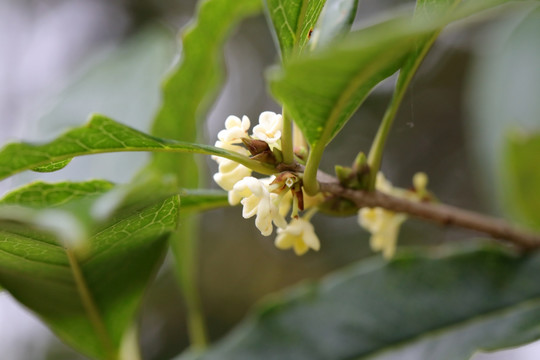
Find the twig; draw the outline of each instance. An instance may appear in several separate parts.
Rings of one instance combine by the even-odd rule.
[[[322,192],[330,193],[347,199],[355,203],[359,208],[364,207],[381,207],[392,211],[404,213],[420,218],[446,225],[455,225],[485,233],[495,238],[509,241],[524,249],[534,249],[540,247],[540,235],[532,233],[514,226],[505,221],[470,211],[443,204],[430,202],[416,202],[405,199],[392,196],[376,191],[371,192],[349,189],[344,187],[336,181],[332,182],[320,182],[320,188]]]

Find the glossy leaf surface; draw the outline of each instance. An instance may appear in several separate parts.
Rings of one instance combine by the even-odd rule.
[[[72,232],[56,232],[57,227],[50,221],[71,219],[72,209],[76,207],[79,214],[86,213],[88,218],[92,218],[92,210],[101,199],[101,195],[110,189],[110,184],[102,181],[93,181],[85,183],[33,184],[8,194],[0,208],[0,284],[19,301],[34,312],[64,341],[80,351],[94,358],[110,360],[116,359],[125,333],[132,323],[144,289],[160,263],[166,248],[166,235],[176,227],[179,208],[179,197],[156,198],[141,205],[136,204],[115,212],[107,219],[94,220],[93,227],[85,227],[87,237],[75,248],[69,236]],[[22,214],[30,214],[27,219],[13,217],[14,209],[25,210]]]
[[[521,257],[505,250],[491,246],[468,247],[461,245],[459,249],[440,249],[422,253],[401,253],[393,260],[387,263],[377,258],[365,261],[334,274],[319,283],[305,284],[283,294],[277,294],[261,304],[236,330],[199,359],[243,360],[252,359],[338,360],[343,359],[467,359],[479,349],[490,350],[522,344],[540,338],[540,329],[537,325],[540,320],[540,289],[536,282],[536,275],[540,269],[540,252]]]
[[[350,29],[355,17],[359,0],[327,0],[324,8],[321,13],[311,38],[311,42],[317,47],[328,45],[333,41],[345,35]]]
[[[283,62],[287,62],[290,58],[300,54],[309,41],[315,26],[318,20],[326,0],[266,0],[268,14],[271,20],[276,37],[281,51]]]
[[[102,153],[133,151],[151,151],[197,153],[222,156],[228,157],[231,153],[221,149],[205,145],[164,140],[150,136],[100,115],[93,115],[87,125],[70,131],[49,143],[41,145],[22,143],[9,144],[0,151],[0,179],[4,178],[25,170],[57,163],[72,157]]]

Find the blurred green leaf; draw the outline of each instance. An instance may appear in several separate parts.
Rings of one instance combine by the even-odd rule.
[[[70,247],[69,239],[59,237],[54,231],[48,231],[53,224],[42,221],[35,221],[38,217],[16,219],[11,215],[14,209],[25,210],[12,204],[26,206],[42,219],[47,213],[50,221],[61,219],[62,210],[70,206],[86,207],[80,211],[91,213],[96,204],[101,201],[100,197],[91,202],[81,201],[90,196],[95,197],[110,189],[110,184],[98,181],[93,181],[86,183],[34,184],[15,191],[7,196],[0,207],[0,284],[19,301],[34,312],[64,341],[85,354],[97,359],[115,360],[117,356],[124,334],[132,322],[146,285],[157,269],[166,248],[166,235],[176,227],[180,199],[176,196],[165,198],[154,198],[153,202],[114,213],[113,217],[95,223],[82,249]],[[43,189],[41,196],[36,192]]]
[[[68,159],[67,159],[37,167],[32,169],[32,171],[39,172],[54,172],[62,169],[68,165],[71,161],[72,159],[70,158]]]
[[[370,259],[336,273],[317,284],[306,284],[284,294],[275,295],[263,303],[232,333],[199,358],[205,360],[292,359],[296,360],[385,359],[429,359],[446,360],[467,359],[478,350],[492,350],[521,344],[540,338],[540,288],[536,281],[540,266],[540,252],[521,257],[506,250],[492,246],[461,246],[457,248],[441,248],[422,253],[404,252],[388,263],[380,259]]]
[[[205,118],[206,114],[217,94],[217,89],[222,82],[223,74],[223,45],[232,29],[241,19],[259,12],[261,8],[260,0],[210,0],[200,2],[196,20],[192,25],[182,32],[182,57],[179,63],[168,76],[163,85],[163,103],[154,121],[152,131],[153,135],[177,140],[193,142],[197,141],[197,121]],[[175,174],[179,180],[179,185],[194,188],[198,186],[196,174],[197,170],[193,158],[173,156],[165,154],[155,154],[153,160],[152,167],[155,171]]]
[[[246,17],[257,14],[262,8],[261,0],[209,0],[200,2],[196,17],[192,25],[182,32],[182,57],[179,63],[173,70],[163,84],[163,103],[154,121],[152,134],[173,139],[192,142],[197,141],[197,123],[204,119],[223,81],[223,45],[236,24]],[[196,281],[196,246],[198,222],[196,215],[189,211],[182,211],[180,221],[182,225],[171,237],[170,243],[177,262],[176,271],[180,280],[180,285],[185,296],[189,314],[188,325],[192,344],[196,346],[205,346],[204,326],[200,309]],[[193,156],[172,156],[168,154],[155,154],[148,170],[160,174],[173,174],[178,187],[191,188],[199,187],[197,164]]]
[[[345,35],[350,29],[355,17],[358,5],[358,0],[327,0],[316,25],[311,38],[311,43],[315,44],[314,48],[328,45],[337,38]]]
[[[524,225],[540,231],[540,134],[526,134],[515,133],[508,137],[506,146],[505,163],[505,198],[511,214]]]
[[[183,211],[187,210],[202,211],[214,209],[216,208],[229,206],[228,197],[227,192],[219,190],[193,189],[183,189],[180,193],[182,204],[182,209]]]
[[[411,79],[434,42],[437,38],[442,28],[441,28],[427,34],[423,37],[419,39],[411,54],[408,57],[400,72],[397,82],[394,97],[401,96],[405,91]],[[452,9],[462,2],[462,0],[417,0],[415,12],[415,17],[425,18],[426,19],[439,18],[446,13],[452,11]]]
[[[146,131],[150,128],[152,118],[161,101],[159,87],[162,76],[169,69],[176,50],[176,38],[170,29],[156,24],[151,24],[137,30],[114,48],[107,46],[105,51],[97,52],[77,66],[77,71],[63,91],[46,102],[53,104],[44,115],[38,114],[35,126],[28,126],[25,133],[25,138],[34,141],[53,139],[68,128],[80,125],[81,119],[86,119],[90,113],[100,113],[135,128]],[[54,174],[46,176],[49,180],[85,179],[95,178],[95,174],[103,174],[106,178],[118,183],[126,183],[147,163],[150,157],[148,153],[130,152],[88,157],[71,165],[61,176]],[[27,173],[12,180],[17,184],[41,177],[39,174]]]
[[[209,155],[230,156],[236,156],[232,153],[212,146],[159,139],[143,133],[100,115],[93,115],[90,120],[85,126],[73,129],[49,143],[42,145],[34,145],[26,143],[17,143],[9,144],[0,151],[0,180],[19,172],[29,169],[46,166],[51,163],[57,163],[72,157],[102,153],[136,151],[151,151],[192,153],[196,152]],[[242,162],[241,158],[235,161]]]
[[[38,121],[38,134],[48,136],[57,134],[59,130],[78,125],[80,120],[92,113],[100,113],[136,128],[146,130],[150,128],[152,118],[160,104],[159,85],[164,74],[169,68],[176,51],[176,39],[172,31],[164,26],[154,24],[144,27],[131,35],[116,48],[104,54],[98,54],[86,67],[82,73],[75,76],[58,97],[58,103]]]
[[[93,181],[79,182],[46,183],[39,181],[26,185],[7,194],[0,200],[0,204],[13,204],[22,205],[35,208],[44,208],[58,206],[79,199],[100,195],[113,188],[113,184],[107,181],[101,180],[91,180]]]
[[[489,203],[491,209],[497,208],[502,214],[516,215],[516,209],[507,206],[514,201],[508,194],[520,193],[519,189],[508,189],[504,181],[507,177],[508,166],[500,160],[505,158],[504,149],[507,138],[508,131],[518,131],[522,133],[538,133],[540,129],[540,102],[538,96],[540,89],[540,44],[537,37],[540,32],[540,8],[537,1],[521,3],[507,16],[493,23],[479,36],[474,48],[477,52],[471,65],[468,87],[465,98],[468,106],[469,118],[464,124],[468,126],[471,134],[467,137],[474,152],[477,188]],[[530,194],[532,200],[535,194]]]
[[[266,6],[281,53],[284,64],[291,58],[301,53],[303,49],[308,43],[321,12],[325,4],[326,0],[265,0]]]

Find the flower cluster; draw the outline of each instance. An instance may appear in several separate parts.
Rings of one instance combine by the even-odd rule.
[[[320,249],[320,243],[309,220],[315,211],[314,207],[320,199],[306,197],[306,201],[299,202],[299,198],[304,199],[299,178],[291,173],[282,173],[278,175],[260,179],[253,177],[250,169],[234,161],[214,156],[213,158],[219,165],[218,171],[213,178],[218,185],[228,192],[228,200],[231,205],[243,205],[242,215],[245,219],[255,217],[255,225],[265,237],[272,235],[274,224],[278,229],[278,235],[274,244],[280,249],[287,249],[292,248],[297,255],[302,255],[310,249],[316,250]],[[273,155],[281,150],[281,136],[283,129],[283,120],[281,115],[270,112],[262,112],[259,117],[259,124],[254,126],[251,136],[249,132],[251,124],[249,118],[245,115],[241,119],[235,116],[229,116],[225,122],[225,128],[219,132],[215,146],[247,156],[261,154],[254,154],[252,149],[245,148],[244,144],[251,144],[256,148],[264,148]],[[298,216],[298,211],[305,207],[299,204],[305,204],[306,208],[313,207],[312,211],[302,218]],[[286,216],[293,207],[290,224],[286,220]]]
[[[360,225],[371,233],[370,245],[373,251],[381,251],[386,259],[392,258],[395,253],[398,235],[401,224],[408,218],[404,213],[398,213],[378,207],[373,208],[361,208],[358,214],[358,221]],[[376,189],[381,192],[398,197],[406,198],[413,201],[421,201],[428,193],[426,189],[428,181],[428,179],[425,173],[416,173],[413,178],[414,191],[410,191],[393,187],[391,183],[379,172],[376,179]]]

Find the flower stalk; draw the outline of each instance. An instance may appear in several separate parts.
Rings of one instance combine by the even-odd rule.
[[[283,162],[286,164],[292,164],[294,160],[293,145],[292,122],[284,106],[282,110],[283,124],[283,129],[281,135],[281,143],[283,158]]]

